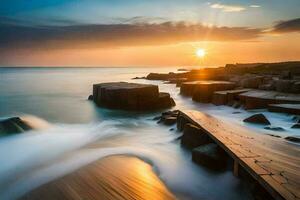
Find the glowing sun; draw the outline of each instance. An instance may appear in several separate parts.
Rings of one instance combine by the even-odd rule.
[[[205,49],[197,49],[196,52],[196,56],[200,58],[204,57],[206,54],[206,53]]]

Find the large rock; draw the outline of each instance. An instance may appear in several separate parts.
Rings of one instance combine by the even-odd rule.
[[[242,80],[241,81],[241,86],[245,88],[249,88],[256,89],[263,83],[264,77],[262,76],[251,76],[253,77],[248,77]]]
[[[291,80],[277,80],[276,83],[276,91],[281,92],[291,92],[291,89],[295,81]]]
[[[102,83],[93,85],[93,100],[98,106],[102,106],[114,109],[137,110],[148,110],[168,108],[174,106],[175,104],[174,100],[170,96],[168,93],[159,93],[158,86],[154,85],[146,84],[142,84],[122,82],[112,82],[110,83]]]
[[[258,124],[269,125],[271,124],[267,118],[262,114],[261,113],[259,114],[255,114],[243,120],[245,122]]]
[[[221,105],[232,104],[237,101],[239,101],[239,94],[244,93],[249,91],[249,89],[236,89],[238,90],[234,90],[218,91],[214,92],[212,99],[212,103],[216,105]]]
[[[9,118],[0,120],[0,134],[7,134],[22,133],[24,132],[33,129],[28,124],[18,117],[11,117],[13,118]]]
[[[202,81],[198,83],[197,84],[194,89],[193,96],[193,100],[198,102],[205,103],[210,103],[212,100],[213,93],[216,91],[229,90],[233,89],[235,87],[235,83],[224,81]]]
[[[226,153],[217,145],[213,143],[211,143],[209,144],[203,145],[193,149],[192,154],[192,160],[196,163],[202,165],[211,169],[218,170],[224,169],[226,168],[227,158]]]
[[[206,133],[200,128],[192,124],[188,123],[184,125],[184,131],[181,142],[182,145],[188,148],[194,148],[204,144],[211,143],[212,141]]]
[[[266,108],[271,104],[300,104],[300,95],[296,94],[286,93],[282,93],[274,91],[273,91],[252,90],[251,91],[243,93],[239,95],[240,100],[243,102],[245,109],[255,109]]]

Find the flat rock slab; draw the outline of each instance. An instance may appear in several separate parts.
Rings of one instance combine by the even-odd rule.
[[[271,104],[268,106],[268,110],[271,112],[290,113],[288,114],[291,114],[300,115],[300,103],[298,104]]]
[[[245,109],[255,109],[266,108],[271,104],[300,104],[300,95],[298,94],[285,93],[272,91],[254,90],[248,92],[240,94],[239,96],[241,100],[244,104],[245,105]]]
[[[216,91],[213,93],[212,102],[213,104],[218,105],[228,105],[226,104],[231,103],[239,100],[239,94],[241,94],[250,91],[250,89],[238,89],[234,90],[230,90],[220,91]]]
[[[235,87],[235,83],[226,81],[195,81],[193,82],[188,82],[182,83],[180,88],[180,92],[182,95],[191,96],[193,97],[193,100],[200,102],[207,103],[211,102],[212,97],[214,92],[217,91],[226,90],[230,90],[234,88]]]
[[[102,83],[93,85],[93,99],[96,104],[100,106],[116,109],[135,110],[148,110],[168,108],[174,106],[175,104],[174,100],[170,96],[168,93],[159,93],[158,86],[149,84],[142,84],[123,82],[113,82],[109,83]]]

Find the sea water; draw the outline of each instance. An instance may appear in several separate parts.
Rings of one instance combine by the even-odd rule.
[[[174,85],[164,84],[160,81],[149,81],[141,79],[132,80],[132,78],[146,75],[150,72],[165,72],[176,71],[176,68],[0,68],[0,117],[23,116],[34,124],[38,128],[27,133],[0,137],[0,199],[16,199],[31,190],[41,185],[71,172],[98,159],[111,155],[132,155],[140,158],[152,165],[155,172],[175,195],[180,199],[252,199],[249,189],[229,171],[220,173],[215,173],[191,162],[191,153],[181,148],[177,139],[181,133],[168,130],[173,127],[159,125],[151,119],[161,112],[129,112],[96,107],[87,97],[91,94],[93,83],[120,81],[128,81],[142,83],[150,83],[159,85],[160,91],[169,92],[175,100],[177,105],[174,109],[197,109],[211,114],[224,120],[231,120],[235,123],[242,123],[242,118],[250,114],[242,111],[233,118],[231,113],[235,110],[226,106],[217,107],[212,105],[195,103],[191,99],[180,96],[178,88]],[[286,132],[279,134],[297,134],[287,127],[292,123],[291,116],[279,114],[272,114],[264,111],[271,120],[287,128]],[[261,131],[262,135],[269,131]],[[259,129],[259,127],[252,127],[248,128]]]

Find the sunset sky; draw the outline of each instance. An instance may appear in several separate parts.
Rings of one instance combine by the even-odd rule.
[[[201,65],[214,66],[240,62],[269,62],[293,60],[300,60],[300,0],[221,0],[217,1],[197,0],[29,0],[1,0],[0,7],[0,66],[197,66]],[[196,53],[199,48],[205,50],[205,56],[199,57]]]

